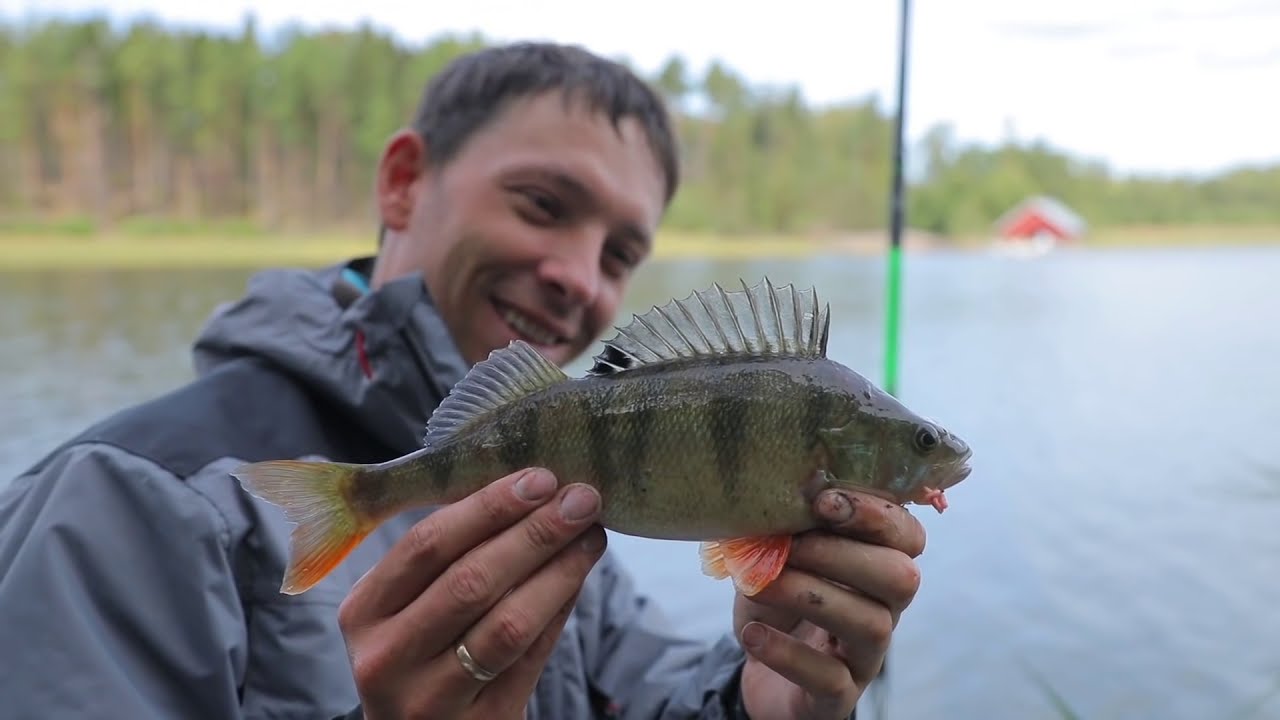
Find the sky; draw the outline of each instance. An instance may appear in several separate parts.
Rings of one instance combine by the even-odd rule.
[[[1103,161],[1118,172],[1205,174],[1241,164],[1280,162],[1280,3],[1275,0],[1074,0],[1054,3],[1019,0],[916,0],[911,3],[907,97],[907,141],[918,140],[930,127],[947,122],[960,140],[994,143],[1011,136],[1022,141],[1040,139],[1078,156]],[[797,85],[811,103],[841,102],[877,94],[886,112],[895,109],[899,1],[848,3],[829,0],[788,0],[784,3],[652,0],[624,4],[582,0],[467,0],[463,2],[380,0],[330,4],[314,0],[276,0],[201,2],[177,0],[0,0],[0,17],[13,20],[33,14],[103,12],[120,21],[144,14],[166,20],[235,28],[250,11],[266,31],[287,24],[352,26],[364,19],[414,44],[445,32],[479,31],[493,40],[546,39],[575,43],[612,57],[625,56],[646,72],[678,53],[699,73],[715,57],[754,83]]]

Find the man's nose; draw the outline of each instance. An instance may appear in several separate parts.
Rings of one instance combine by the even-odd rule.
[[[600,290],[601,274],[599,255],[603,246],[603,239],[599,240],[566,242],[540,264],[541,279],[553,287],[568,303],[585,305],[590,304],[595,300]]]

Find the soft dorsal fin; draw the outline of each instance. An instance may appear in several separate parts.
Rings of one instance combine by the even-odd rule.
[[[483,361],[474,366],[461,381],[456,384],[428,421],[424,442],[425,446],[436,446],[448,440],[472,421],[523,397],[565,381],[569,378],[563,371],[522,340],[515,340],[506,347],[494,351]]]
[[[618,334],[606,343],[589,372],[593,375],[609,375],[637,367],[691,358],[741,355],[822,358],[826,356],[829,327],[829,306],[819,306],[816,289],[800,291],[790,284],[777,288],[767,278],[752,288],[740,280],[743,290],[727,291],[717,284],[706,290],[694,292],[683,300],[674,300],[634,317],[629,325],[618,328]]]

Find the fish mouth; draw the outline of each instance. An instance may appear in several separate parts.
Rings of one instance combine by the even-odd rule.
[[[933,506],[940,514],[949,506],[944,492],[966,479],[971,471],[966,455],[951,463],[935,466],[927,476],[926,481],[916,488],[916,492],[910,497],[910,501],[920,504]]]
[[[939,490],[945,490],[959,484],[971,474],[972,468],[965,460],[955,465],[949,470],[941,475],[937,486]]]
[[[933,490],[944,491],[959,484],[971,474],[972,470],[969,460],[971,453],[966,449],[953,459],[947,462],[937,464],[927,473],[924,485]]]
[[[935,473],[936,483],[935,487],[942,490],[955,486],[967,478],[973,470],[969,462],[972,455],[972,449],[962,440],[958,437],[948,433],[946,441],[955,455],[951,461],[941,466]]]

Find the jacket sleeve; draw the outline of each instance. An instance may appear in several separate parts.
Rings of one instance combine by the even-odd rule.
[[[713,644],[682,638],[671,632],[655,607],[636,592],[632,579],[609,552],[597,567],[598,580],[584,608],[580,601],[579,618],[589,623],[582,628],[588,681],[612,702],[615,716],[625,720],[748,720],[741,704],[739,681],[745,655],[734,638],[728,635]]]
[[[229,562],[227,531],[213,507],[186,484],[149,462],[106,446],[81,445],[63,451],[38,471],[18,478],[0,490],[0,647],[6,649],[0,688],[7,717],[239,718],[237,679],[242,673],[244,621]]]

